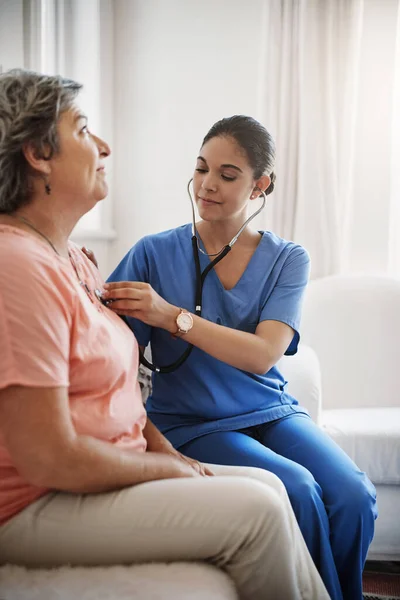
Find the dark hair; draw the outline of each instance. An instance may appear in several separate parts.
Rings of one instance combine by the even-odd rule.
[[[230,117],[221,119],[213,125],[203,140],[202,147],[207,142],[213,138],[222,136],[234,138],[237,143],[245,153],[254,174],[254,178],[257,179],[264,175],[268,175],[271,179],[271,183],[265,192],[267,196],[273,191],[276,178],[274,171],[275,157],[275,144],[272,137],[266,129],[257,121],[251,117],[242,115],[237,115]]]
[[[69,109],[82,86],[74,81],[57,76],[50,76],[19,69],[15,69],[0,75],[0,213],[11,213],[30,202],[32,190],[31,181],[32,174],[23,152],[24,145],[29,143],[36,149],[38,156],[48,159],[59,152],[59,139],[57,129],[58,120],[63,112]]]

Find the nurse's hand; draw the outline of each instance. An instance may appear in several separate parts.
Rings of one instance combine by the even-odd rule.
[[[111,301],[109,308],[118,314],[133,317],[153,327],[157,327],[165,329],[173,333],[177,332],[176,318],[181,310],[166,301],[154,290],[150,284],[130,281],[131,282],[111,282],[104,285],[103,299]]]
[[[95,266],[97,269],[98,267],[98,263],[96,258],[95,255],[92,250],[91,250],[86,247],[82,247],[81,249],[82,251],[87,257]]]

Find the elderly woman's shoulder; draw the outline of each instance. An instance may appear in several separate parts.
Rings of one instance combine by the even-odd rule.
[[[38,276],[48,278],[54,278],[62,269],[64,259],[56,255],[53,250],[46,242],[39,239],[29,233],[17,228],[6,225],[0,224],[0,278],[16,276],[22,277],[25,279],[37,278]]]

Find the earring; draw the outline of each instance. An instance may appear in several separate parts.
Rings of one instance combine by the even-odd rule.
[[[51,193],[51,187],[47,179],[45,179],[45,191],[47,195],[50,195]]]

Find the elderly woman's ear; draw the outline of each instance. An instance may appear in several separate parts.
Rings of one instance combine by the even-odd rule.
[[[28,142],[22,146],[22,151],[27,162],[30,167],[37,173],[45,175],[50,175],[51,171],[51,167],[49,161],[51,157],[51,153],[49,148],[40,148],[40,149],[33,144]]]

